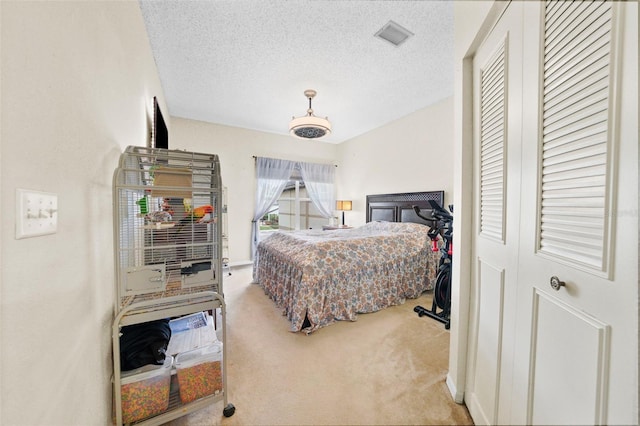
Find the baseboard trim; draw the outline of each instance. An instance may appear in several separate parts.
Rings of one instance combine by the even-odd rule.
[[[446,380],[446,384],[452,397],[456,403],[461,404],[464,402],[464,393],[462,392],[458,393],[455,384],[453,380],[449,374],[447,374]]]
[[[253,263],[253,262],[249,260],[244,260],[246,261],[240,261],[230,262],[229,265],[231,267],[238,267],[252,265]]]

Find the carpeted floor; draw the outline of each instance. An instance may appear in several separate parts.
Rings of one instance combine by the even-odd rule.
[[[390,425],[473,424],[466,407],[453,402],[445,383],[448,360],[449,334],[442,324],[426,317],[419,318],[413,311],[415,305],[432,306],[428,293],[415,300],[371,314],[361,314],[356,322],[339,322],[321,329],[310,335],[288,332],[288,322],[259,286],[251,283],[251,267],[233,269],[233,275],[225,277],[224,288],[227,306],[227,382],[228,401],[236,406],[236,413],[228,418],[223,417],[221,402],[168,423],[172,426],[239,425]]]

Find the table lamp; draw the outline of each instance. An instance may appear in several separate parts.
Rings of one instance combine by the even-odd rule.
[[[337,200],[336,203],[336,210],[341,211],[342,211],[342,225],[344,228],[345,224],[345,220],[344,211],[351,211],[352,209],[352,201],[348,200]]]

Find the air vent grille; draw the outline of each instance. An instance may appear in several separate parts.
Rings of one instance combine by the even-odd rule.
[[[408,38],[414,35],[413,33],[405,28],[398,24],[393,21],[390,21],[380,29],[374,36],[389,42],[395,46],[398,46],[405,42]]]

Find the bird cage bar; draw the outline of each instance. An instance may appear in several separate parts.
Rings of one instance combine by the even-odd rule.
[[[221,292],[222,261],[221,251],[222,221],[218,219],[221,211],[222,189],[219,162],[217,155],[144,147],[128,147],[122,155],[114,176],[114,211],[116,251],[116,273],[119,309],[133,302],[204,291]]]

